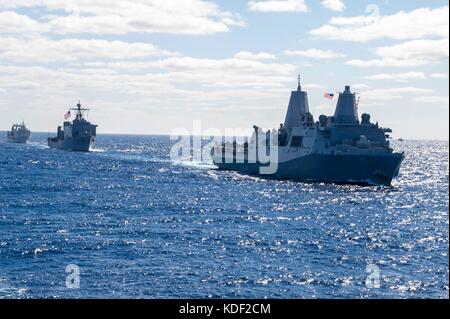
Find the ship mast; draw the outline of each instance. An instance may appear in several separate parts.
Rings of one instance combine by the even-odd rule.
[[[76,119],[79,120],[83,119],[83,113],[84,111],[88,111],[90,109],[86,108],[82,108],[81,105],[80,101],[78,101],[77,106],[76,108],[72,108],[69,110],[73,110],[77,112],[76,115]]]

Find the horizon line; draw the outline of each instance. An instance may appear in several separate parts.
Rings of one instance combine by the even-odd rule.
[[[122,133],[102,132],[104,133],[97,134],[97,136],[106,135],[114,135],[135,136],[172,136],[172,134],[164,133]],[[392,138],[389,140],[399,140],[400,138],[404,140],[413,141],[434,141],[449,142],[450,140],[448,137],[447,139],[435,138],[434,139],[426,138],[425,139],[419,138],[397,137],[399,138]],[[203,136],[226,137],[249,137],[246,135],[201,135]],[[46,131],[35,131],[31,133],[35,133],[42,134],[55,134],[54,132]],[[175,136],[200,136],[191,134],[188,135],[184,134],[178,134]],[[5,133],[8,131],[0,131],[0,132]]]

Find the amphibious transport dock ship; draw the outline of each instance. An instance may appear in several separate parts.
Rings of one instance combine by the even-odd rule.
[[[76,117],[72,122],[66,121],[63,124],[63,128],[59,125],[57,132],[57,136],[52,138],[48,138],[48,146],[51,148],[70,151],[75,151],[88,152],[90,148],[91,143],[95,142],[97,125],[94,125],[84,119],[83,112],[90,110],[86,108],[82,108],[79,101],[76,108],[72,108],[66,113],[65,118],[67,120],[71,116],[70,112],[71,110],[76,112]]]
[[[243,144],[231,143],[223,143],[214,147],[213,152],[213,161],[221,170],[233,170],[248,174],[267,175],[272,177],[294,179],[307,182],[323,182],[368,185],[390,185],[393,178],[398,175],[400,166],[404,158],[404,153],[395,153],[389,144],[389,138],[390,129],[381,127],[376,123],[372,123],[369,114],[364,113],[359,121],[355,95],[348,86],[340,93],[334,115],[330,116],[321,115],[316,123],[309,109],[307,92],[303,91],[299,81],[297,90],[292,92],[284,123],[280,125],[280,129],[264,132],[256,126],[250,141]]]
[[[27,142],[30,138],[31,137],[31,133],[29,129],[26,126],[24,122],[21,123],[23,124],[13,124],[11,130],[7,132],[6,139],[7,142],[14,143],[19,143],[23,144]]]

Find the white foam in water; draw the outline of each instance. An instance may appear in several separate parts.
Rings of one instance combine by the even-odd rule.
[[[217,169],[217,166],[213,165],[215,164],[204,162],[199,162],[191,161],[185,160],[187,161],[174,161],[173,164],[176,165],[194,168],[201,169]]]
[[[101,153],[106,152],[106,150],[98,148],[91,148],[90,151],[93,152],[97,152]]]
[[[44,149],[45,149],[49,148],[47,144],[48,143],[40,142],[28,142],[27,145],[30,146],[37,148]]]
[[[18,289],[10,285],[3,283],[0,282],[0,300],[2,296],[3,297],[10,297],[17,296],[17,294],[22,294],[24,293],[23,289]]]
[[[133,154],[125,153],[108,152],[105,150],[95,151],[102,154],[103,152],[102,156],[106,156],[112,158],[120,160],[140,161],[147,162],[156,162],[154,163],[170,162],[170,160],[163,159],[150,156],[149,155],[132,153]]]

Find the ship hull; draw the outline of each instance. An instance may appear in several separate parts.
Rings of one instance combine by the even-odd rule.
[[[83,137],[77,138],[67,137],[63,139],[48,138],[48,146],[53,149],[65,150],[66,151],[89,152],[90,146],[92,141],[92,137]]]
[[[398,175],[400,166],[404,158],[404,154],[394,153],[396,154],[378,155],[338,155],[312,154],[300,157],[286,162],[282,162],[278,164],[278,168],[274,174],[268,175],[262,175],[259,170],[261,166],[268,166],[257,163],[220,163],[214,161],[219,169],[237,171],[245,174],[258,175],[275,178],[286,179],[292,179],[307,182],[319,182],[345,184],[372,185],[381,185],[390,186],[393,178]]]
[[[29,139],[29,136],[24,136],[20,137],[7,137],[6,140],[8,143],[25,144],[26,144]]]

